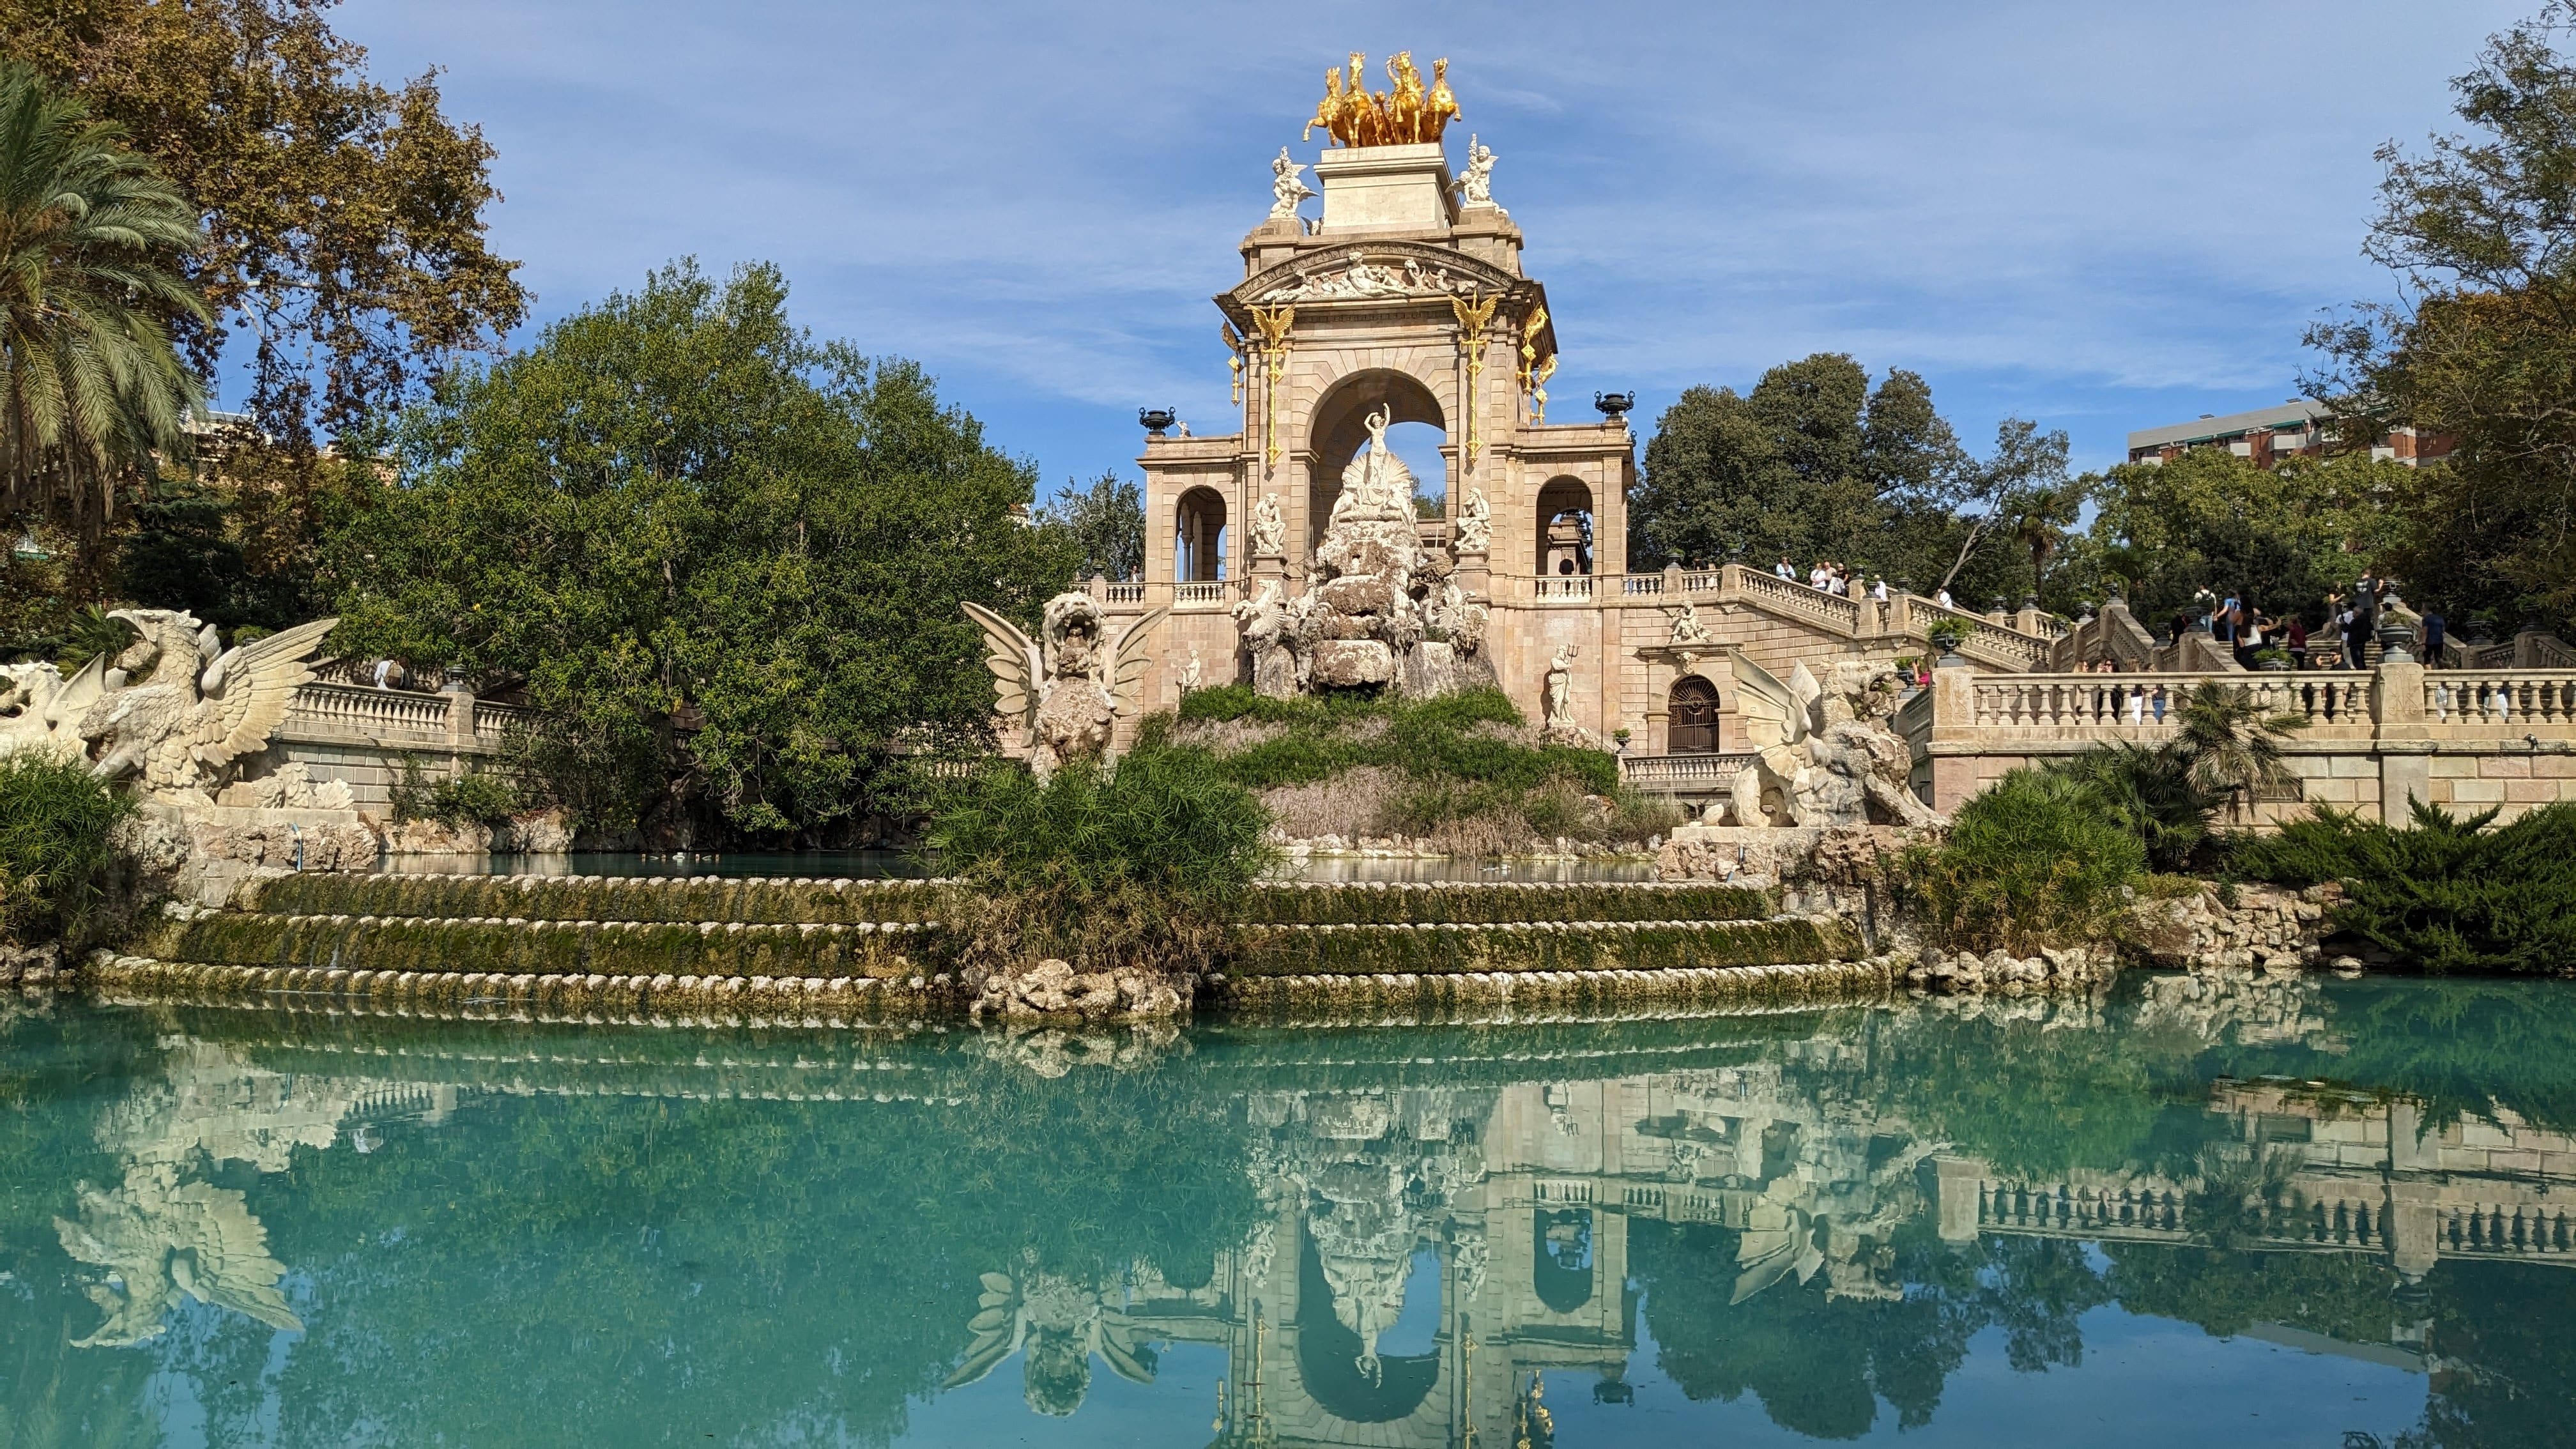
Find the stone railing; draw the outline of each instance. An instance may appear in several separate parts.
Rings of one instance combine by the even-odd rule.
[[[443,743],[455,732],[452,701],[459,696],[353,686],[312,683],[300,688],[290,703],[281,733],[315,737],[369,741],[396,737]]]
[[[1753,763],[1755,756],[1749,753],[1705,753],[1661,755],[1628,755],[1620,758],[1622,782],[1637,788],[1664,791],[1695,790],[1703,788],[1722,788],[1730,785],[1736,775]]]
[[[1228,603],[1230,584],[1223,581],[1178,582],[1174,587],[1174,607],[1179,608],[1202,608],[1221,607]]]
[[[2038,669],[2049,660],[2053,641],[2022,632],[1976,613],[1942,606],[1928,599],[1913,598],[1908,601],[1913,634],[1928,639],[1928,629],[1937,620],[1948,619],[1963,623],[1970,631],[1959,647],[1960,654],[2019,670]]]
[[[1116,604],[1141,604],[1144,600],[1146,587],[1142,582],[1119,583],[1104,583],[1102,596],[1106,602]]]
[[[1981,676],[1972,683],[1970,727],[2016,730],[2153,731],[2179,728],[2178,706],[2198,685],[2216,684],[2252,701],[2266,716],[2293,715],[2314,726],[2366,724],[2371,720],[2370,674],[2339,672],[2197,674],[2087,673]]]
[[[2444,809],[2500,808],[2510,814],[2556,801],[2576,801],[2576,670],[2429,671],[2403,660],[2368,670],[1981,674],[1936,668],[1928,705],[1914,700],[1899,711],[1899,729],[1913,752],[1916,790],[1936,810],[1949,813],[2012,768],[2123,741],[2152,744],[2180,733],[2182,707],[2194,691],[2213,687],[2250,704],[2259,717],[2287,716],[2299,722],[2277,741],[2286,779],[2237,803],[2240,823],[2273,824],[2314,804],[2331,804],[2402,824],[2416,800]]]
[[[1534,597],[1548,601],[1590,601],[1594,596],[1595,577],[1589,575],[1534,576]]]
[[[2436,722],[2472,725],[2567,725],[2576,722],[2576,669],[2542,671],[2484,669],[2427,671],[2423,679],[2425,715]]]
[[[1740,566],[1728,566],[1724,571],[1723,591],[1775,613],[1814,620],[1842,633],[1860,633],[1862,616],[1861,601],[1815,589],[1808,585]]]

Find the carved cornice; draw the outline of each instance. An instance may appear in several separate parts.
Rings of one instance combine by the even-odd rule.
[[[1286,305],[1329,312],[1343,307],[1440,303],[1449,298],[1501,294],[1505,299],[1504,311],[1516,318],[1543,304],[1544,292],[1538,283],[1451,248],[1421,242],[1358,240],[1322,247],[1264,269],[1214,300],[1233,322],[1248,326],[1253,307],[1271,308]],[[1437,315],[1446,322],[1450,310],[1442,305]]]

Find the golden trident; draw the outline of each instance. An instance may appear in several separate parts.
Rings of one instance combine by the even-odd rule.
[[[1486,345],[1482,335],[1503,296],[1499,292],[1478,302],[1449,296],[1458,329],[1458,344],[1465,358],[1469,380],[1463,470],[1472,472],[1477,454],[1476,420],[1479,385]]]
[[[1269,468],[1274,471],[1283,454],[1277,427],[1277,390],[1287,349],[1287,341],[1294,317],[1294,308],[1284,305],[1266,311],[1256,306],[1247,308],[1262,338],[1262,350],[1266,371],[1266,397],[1263,423]]]
[[[1244,341],[1231,322],[1221,322],[1221,337],[1229,353],[1228,360],[1231,376],[1231,403],[1239,407],[1244,401],[1243,357]]]

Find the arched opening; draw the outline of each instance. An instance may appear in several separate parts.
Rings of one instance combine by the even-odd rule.
[[[1671,754],[1716,753],[1720,751],[1720,697],[1715,687],[1702,677],[1687,674],[1674,682],[1669,694],[1667,752]]]
[[[1537,573],[1548,578],[1590,574],[1593,566],[1593,502],[1590,487],[1577,478],[1559,477],[1549,481],[1540,489],[1536,513]]]
[[[1181,496],[1176,506],[1175,582],[1214,582],[1226,577],[1225,557],[1226,509],[1222,496],[1209,487],[1192,487]]]
[[[1425,495],[1446,500],[1448,464],[1442,450],[1446,440],[1444,410],[1428,386],[1414,376],[1389,369],[1371,369],[1348,376],[1329,389],[1309,413],[1308,444],[1311,451],[1307,528],[1309,550],[1320,541],[1333,504],[1341,491],[1343,472],[1367,440],[1366,418],[1380,406],[1390,411],[1389,448],[1415,476],[1417,500]]]
[[[1296,1353],[1302,1386],[1319,1407],[1339,1418],[1356,1423],[1389,1423],[1406,1418],[1418,1410],[1438,1381],[1441,1366],[1438,1348],[1414,1355],[1371,1355],[1359,1335],[1343,1324],[1334,1310],[1334,1293],[1317,1247],[1310,1234],[1301,1233]]]
[[[1593,1216],[1588,1209],[1538,1210],[1534,1210],[1532,1280],[1537,1296],[1553,1313],[1568,1314],[1582,1308],[1594,1293]]]

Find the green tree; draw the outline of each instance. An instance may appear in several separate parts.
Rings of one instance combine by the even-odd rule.
[[[1039,526],[1062,531],[1077,559],[1082,577],[1096,574],[1115,581],[1140,576],[1144,561],[1145,521],[1139,484],[1119,478],[1114,471],[1105,471],[1085,489],[1076,490],[1070,482],[1051,503],[1037,511]]]
[[[2539,15],[2491,38],[2472,70],[2454,80],[2455,111],[2473,134],[2434,136],[2426,153],[2382,146],[2381,208],[2362,250],[2399,278],[2405,298],[2397,304],[2366,305],[2308,334],[2332,361],[2310,389],[2345,414],[2338,430],[2354,444],[2401,425],[2455,440],[2451,463],[2398,495],[2403,529],[2386,560],[2424,596],[2447,603],[2454,612],[2543,610],[2562,623],[2576,616],[2576,419],[2565,403],[2576,391],[2576,65],[2559,49],[2576,27],[2576,2],[2551,0]]]
[[[981,600],[1029,622],[1073,565],[1057,537],[1014,516],[1034,493],[1033,470],[988,446],[975,419],[939,403],[929,378],[907,361],[867,362],[843,344],[818,345],[787,320],[787,284],[773,267],[747,266],[719,285],[685,262],[550,327],[530,351],[450,376],[366,442],[398,470],[399,486],[333,537],[329,572],[346,619],[339,648],[461,667],[487,687],[517,687],[557,721],[531,762],[565,802],[590,820],[674,830],[700,797],[740,831],[818,841],[867,812],[904,804],[913,761],[976,746],[988,736],[993,695],[962,600]]]
[[[1941,586],[1976,604],[2028,591],[2030,576],[2009,552],[1987,547],[2030,494],[2067,485],[2064,435],[2008,419],[1989,458],[1976,460],[1961,447],[1920,375],[1893,369],[1872,388],[1867,372],[1847,354],[1818,354],[1770,369],[1748,394],[1704,387],[1689,388],[1659,420],[1631,507],[1630,555],[1639,567],[1734,561],[1766,568],[1784,554],[1800,568],[1825,557],[1929,592]]]
[[[2092,489],[2097,511],[2088,533],[2102,570],[2129,585],[2128,604],[2141,620],[2152,624],[2190,606],[2197,590],[2241,597],[2273,616],[2301,615],[2321,623],[2326,596],[2347,589],[2388,534],[2388,500],[2421,486],[2422,478],[2400,464],[2355,456],[2322,461],[2296,459],[2268,470],[2219,448],[2205,448],[2160,464],[2115,465]]]
[[[45,510],[93,536],[114,513],[116,493],[152,470],[154,455],[184,450],[183,416],[202,394],[171,343],[165,318],[204,316],[203,305],[179,269],[200,242],[194,210],[145,157],[125,148],[120,127],[91,119],[80,102],[57,95],[34,71],[14,61],[0,61],[0,511]]]

